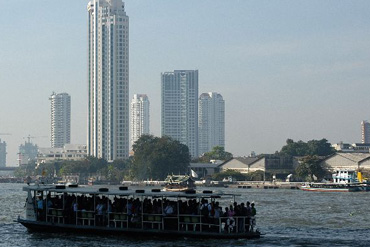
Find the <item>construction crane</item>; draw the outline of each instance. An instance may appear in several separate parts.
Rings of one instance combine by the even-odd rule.
[[[31,143],[31,139],[38,138],[45,138],[49,136],[34,136],[28,135],[27,137],[23,137],[23,139],[27,139],[26,138],[28,139],[28,143]]]

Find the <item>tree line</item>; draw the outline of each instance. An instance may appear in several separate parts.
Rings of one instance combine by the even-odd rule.
[[[96,158],[91,156],[79,161],[72,161],[58,160],[40,164],[36,168],[33,162],[24,167],[20,168],[16,171],[16,175],[23,176],[29,175],[34,176],[61,177],[65,175],[78,174],[82,180],[92,176],[104,178],[104,179],[113,183],[118,183],[124,180],[134,180],[138,181],[147,180],[164,180],[167,175],[172,174],[190,174],[190,162],[200,162],[207,163],[211,160],[221,160],[225,161],[234,158],[232,154],[225,151],[223,147],[216,146],[209,152],[205,153],[200,157],[192,160],[187,146],[167,136],[161,137],[156,137],[152,135],[143,135],[137,140],[133,146],[134,155],[126,160],[116,160],[110,163],[103,159]],[[324,177],[328,172],[327,167],[323,167],[321,160],[325,156],[335,153],[326,139],[308,141],[307,143],[302,141],[295,142],[291,139],[287,139],[286,143],[276,155],[280,155],[288,157],[298,156],[301,157],[301,161],[295,171],[295,175],[305,180],[313,180],[315,176],[320,179]],[[262,171],[246,174],[242,174],[235,171],[224,171],[213,175],[212,179],[221,180],[231,176],[235,179],[240,180],[263,180],[265,175]]]

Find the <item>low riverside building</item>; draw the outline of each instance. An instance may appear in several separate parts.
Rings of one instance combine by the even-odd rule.
[[[298,163],[297,158],[292,158],[271,154],[266,154],[260,157],[236,157],[224,162],[217,167],[220,172],[228,170],[232,170],[237,171],[243,174],[246,174],[257,171],[259,170],[269,174],[274,175],[278,178],[285,179],[287,175],[293,173],[295,168]]]
[[[212,160],[208,163],[190,163],[190,167],[198,176],[198,178],[200,178],[204,179],[210,177],[214,174],[218,172],[219,170],[218,166],[225,161],[217,160]]]
[[[86,158],[87,156],[87,149],[86,145],[70,144],[65,144],[63,148],[39,148],[38,150],[37,165],[51,161],[60,160],[81,160]]]
[[[217,168],[218,166],[217,164],[209,163],[190,163],[190,168],[197,174],[199,179],[204,179],[204,178],[212,176],[213,174],[217,172]]]
[[[257,163],[256,165],[252,167],[251,164],[252,164],[256,161],[260,160],[262,158],[254,157],[235,157],[222,163],[218,166],[218,171],[221,172],[228,170],[232,170],[237,171],[244,174],[258,170],[263,170],[265,169],[261,166],[262,165]]]
[[[364,153],[338,152],[334,154],[330,156],[329,156],[322,161],[322,164],[329,167],[332,170],[355,170],[363,168],[364,169],[369,169],[370,171],[370,153]]]

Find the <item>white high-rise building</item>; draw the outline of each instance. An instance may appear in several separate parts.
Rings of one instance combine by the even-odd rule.
[[[58,94],[54,93],[50,96],[51,106],[51,148],[58,148],[70,143],[71,129],[71,97],[66,93],[60,93]]]
[[[199,155],[202,155],[203,153],[211,151],[213,147],[218,146],[225,147],[225,103],[222,96],[217,93],[211,92],[201,94],[199,98],[199,120],[198,124],[199,130]]]
[[[88,49],[89,53],[88,72],[88,132],[87,139],[88,154],[99,158],[103,158],[109,161],[127,158],[129,153],[129,19],[125,12],[124,3],[120,0],[91,0],[87,7],[89,15],[88,36]]]
[[[134,94],[133,98],[131,102],[131,120],[130,118],[131,124],[131,146],[139,139],[141,135],[145,134],[149,134],[150,116],[149,112],[150,104],[147,95],[143,94]]]
[[[370,143],[370,123],[367,121],[362,121],[361,123],[362,139],[362,143]]]
[[[161,132],[162,136],[168,136],[173,138],[188,146],[190,154],[193,158],[198,156],[198,70],[176,70],[173,72],[165,72],[161,74]]]

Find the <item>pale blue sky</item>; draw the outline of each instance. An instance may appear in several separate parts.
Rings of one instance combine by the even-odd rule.
[[[226,149],[236,155],[247,155],[252,151],[259,153],[270,153],[281,149],[287,138],[307,140],[326,138],[331,142],[361,142],[360,122],[364,119],[370,119],[370,17],[370,1],[323,1],[293,1],[181,0],[158,0],[154,1],[126,0],[126,11],[130,19],[130,97],[135,93],[147,93],[151,102],[151,133],[160,135],[160,73],[177,69],[199,69],[199,93],[213,91],[222,94],[226,103]],[[50,136],[50,103],[48,99],[52,92],[68,92],[72,98],[72,143],[86,143],[87,59],[87,0],[52,1],[48,0],[24,0],[10,1],[1,0],[0,28],[0,133],[12,133],[12,136],[0,136],[8,145],[8,165],[16,164],[16,154],[24,136]],[[39,146],[46,147],[50,146],[49,138],[34,138]]]

